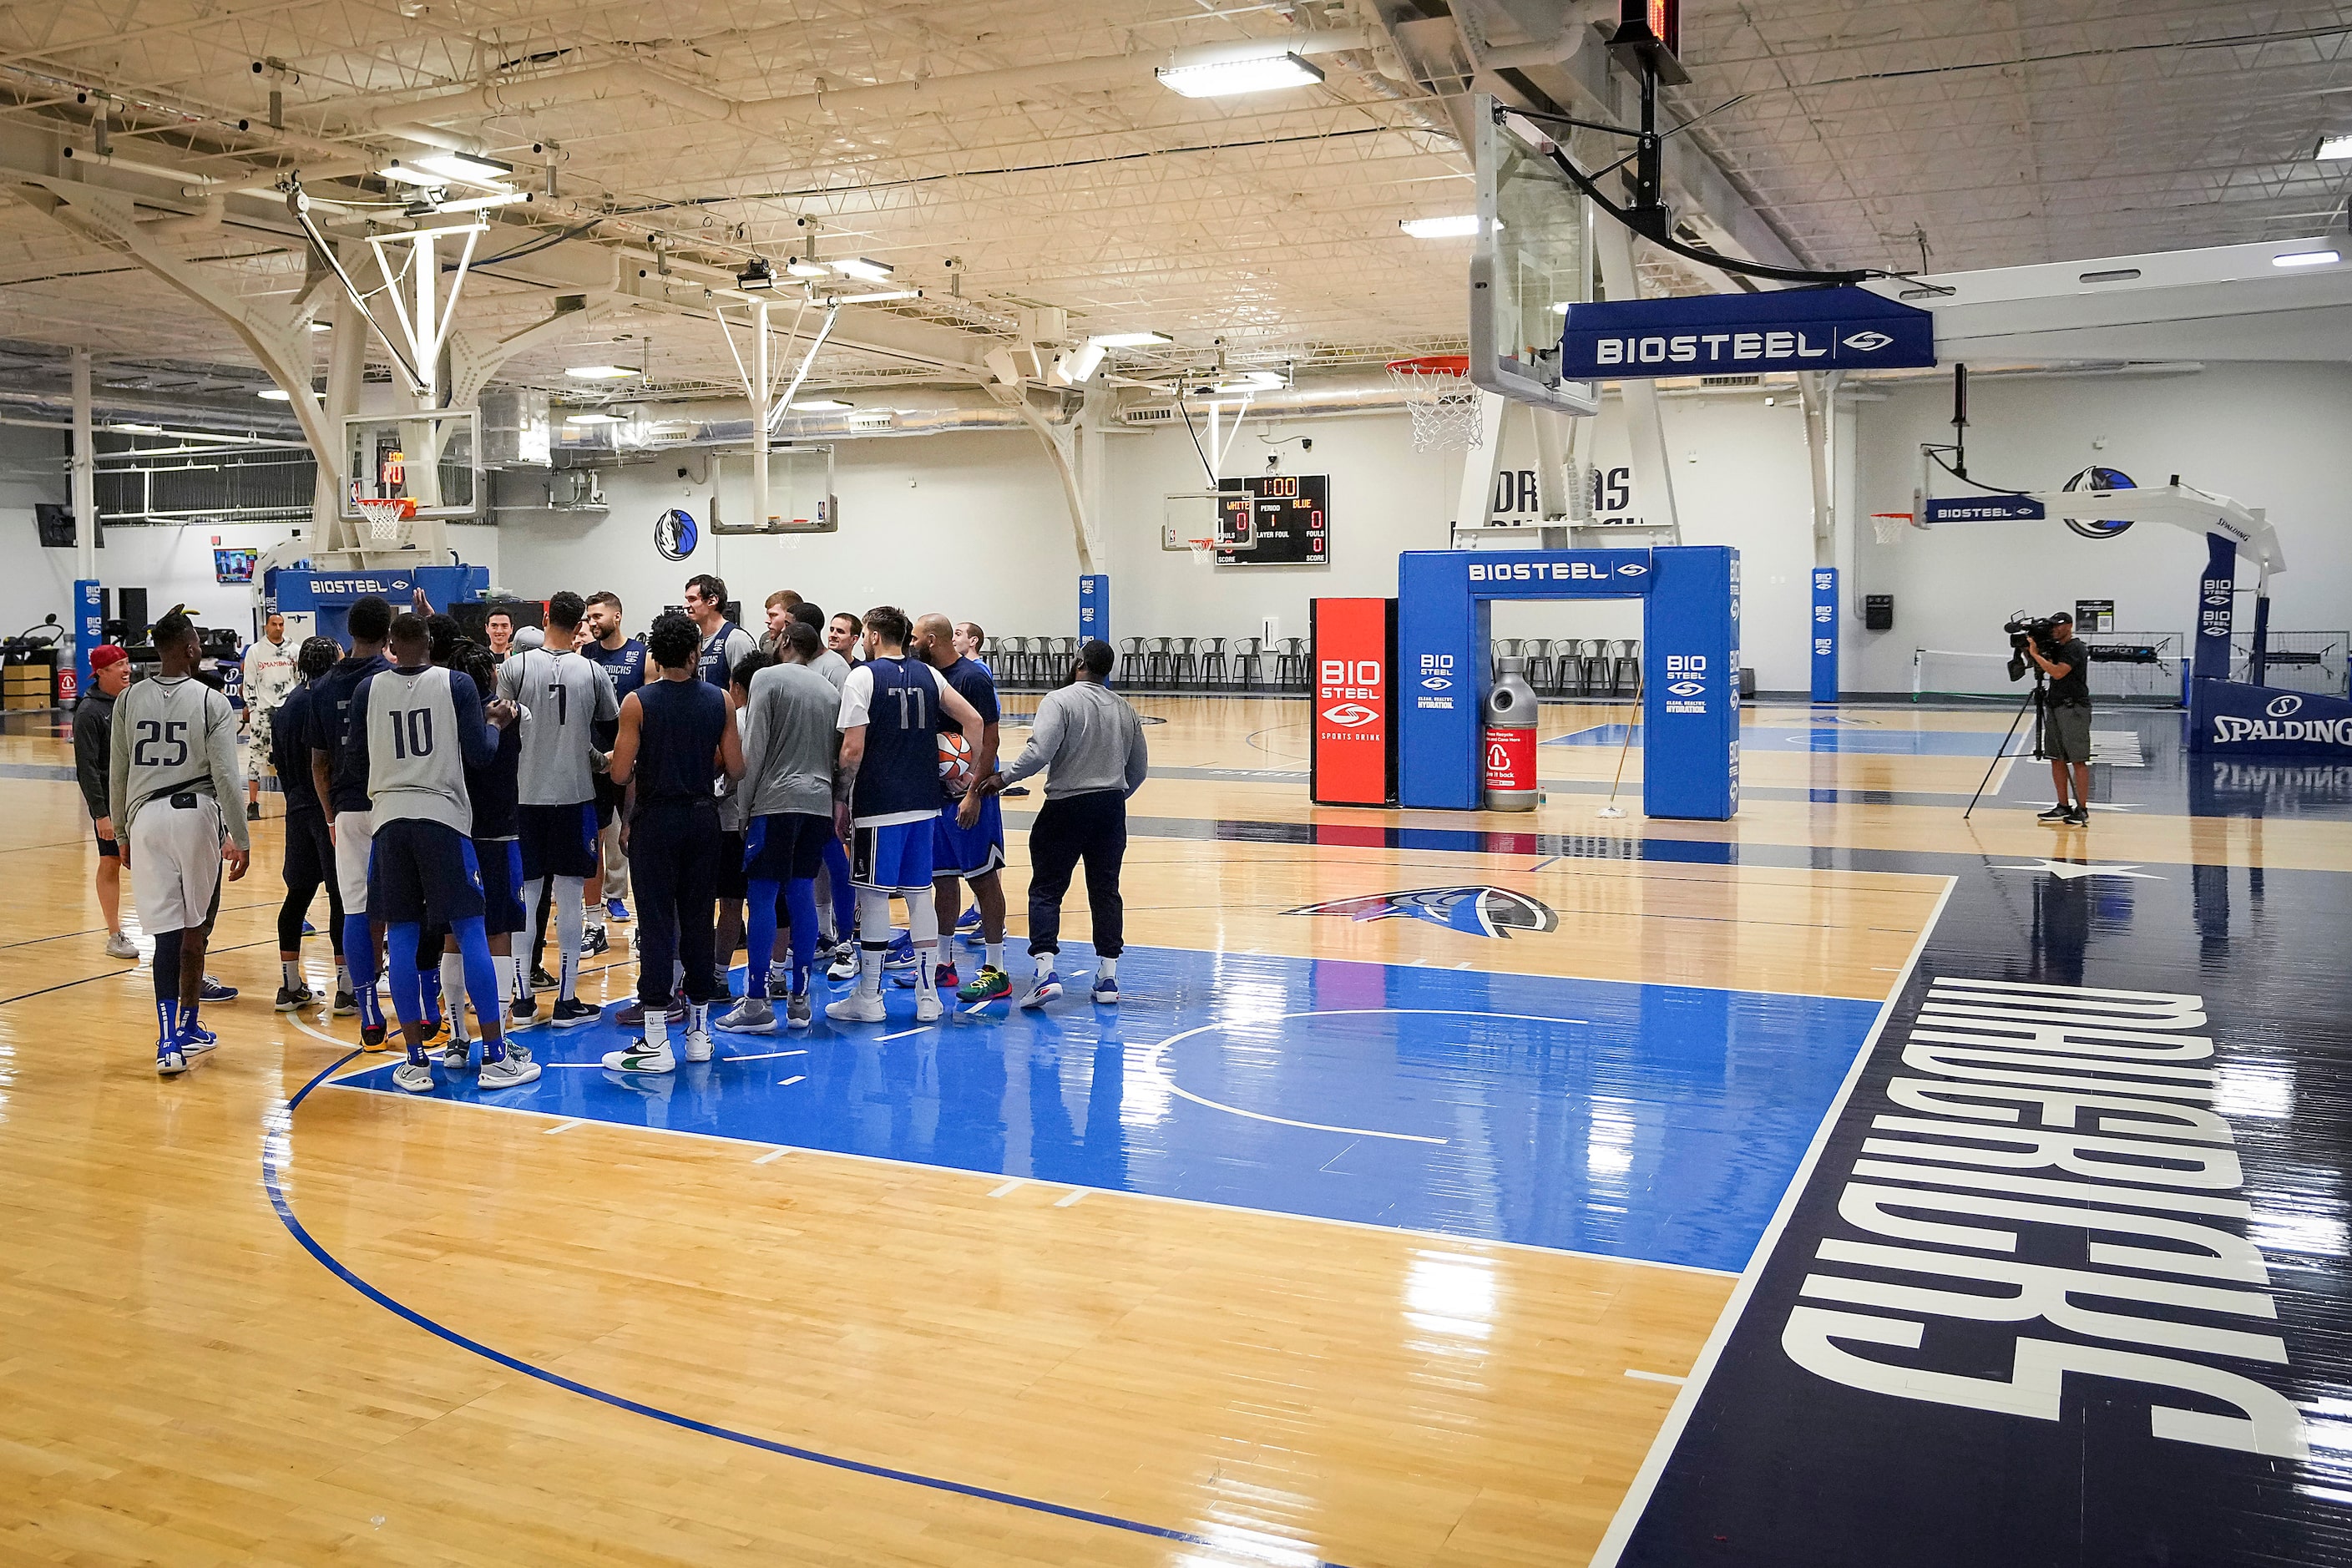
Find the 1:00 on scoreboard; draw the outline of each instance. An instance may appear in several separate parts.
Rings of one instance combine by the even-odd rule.
[[[1219,488],[1228,497],[1221,503],[1226,537],[1240,535],[1244,519],[1254,525],[1255,549],[1219,549],[1216,562],[1221,565],[1328,564],[1328,475],[1271,474],[1221,480]]]

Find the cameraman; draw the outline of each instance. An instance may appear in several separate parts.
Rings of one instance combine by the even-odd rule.
[[[2038,816],[2041,821],[2080,826],[2086,824],[2089,801],[2091,747],[2091,700],[2087,683],[2088,649],[2074,637],[2074,616],[2063,610],[2052,615],[2045,649],[2042,636],[2030,637],[2023,652],[2051,679],[2042,723],[2041,746],[2049,759],[2057,796],[2056,805]],[[2072,767],[2074,804],[2068,802],[2068,773]]]

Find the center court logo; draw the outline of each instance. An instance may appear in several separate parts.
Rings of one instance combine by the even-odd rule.
[[[1557,929],[1557,913],[1533,898],[1512,889],[1488,885],[1466,885],[1397,891],[1311,904],[1282,911],[1291,915],[1341,916],[1359,922],[1394,919],[1419,920],[1470,934],[1507,940],[1512,929],[1540,932]]]

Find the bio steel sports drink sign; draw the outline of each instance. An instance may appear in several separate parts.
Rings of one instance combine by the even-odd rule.
[[[1394,786],[1395,730],[1393,716],[1394,601],[1376,598],[1321,598],[1312,601],[1313,736],[1310,772],[1310,795],[1317,803],[1381,805],[1391,800]]]

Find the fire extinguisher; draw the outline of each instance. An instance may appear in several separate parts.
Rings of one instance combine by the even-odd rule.
[[[1491,811],[1533,811],[1538,797],[1536,763],[1538,699],[1524,677],[1525,661],[1517,658],[1498,660],[1497,674],[1484,704],[1485,805]]]

